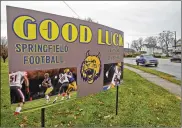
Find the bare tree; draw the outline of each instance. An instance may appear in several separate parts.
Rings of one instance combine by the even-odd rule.
[[[93,22],[92,18],[89,17],[85,19],[86,21]]]
[[[92,22],[98,23],[98,21],[96,22],[91,18],[89,17],[84,19],[87,21]]]
[[[169,56],[169,46],[172,45],[173,41],[174,43],[174,36],[173,38],[174,34],[170,31],[165,32],[161,33],[159,35],[159,40],[161,45],[164,49],[164,51],[166,54],[166,56]]]
[[[145,40],[145,41],[151,49],[152,47],[153,49],[153,53],[154,51],[154,49],[157,45],[157,37],[149,36],[151,37],[147,37]]]
[[[138,42],[139,50],[140,52],[142,47],[143,45],[143,41],[144,43],[143,38],[140,38],[136,41]]]
[[[143,41],[144,43],[143,38],[139,38],[138,40],[133,40],[131,46],[133,48],[137,50],[137,51],[141,51],[142,45],[143,47]]]
[[[1,48],[1,57],[3,58],[4,64],[6,60],[6,59],[8,56],[8,47],[7,38],[5,37],[1,37],[1,46],[0,44]]]
[[[139,45],[137,40],[133,40],[131,45],[131,49],[132,48],[136,49],[136,51],[139,51]]]

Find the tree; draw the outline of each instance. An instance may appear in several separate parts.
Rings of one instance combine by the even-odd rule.
[[[157,37],[149,36],[151,37],[147,37],[145,40],[145,41],[151,49],[152,47],[153,49],[153,53],[154,51],[154,49],[157,45]]]
[[[98,23],[98,21],[96,22],[91,18],[89,17],[84,19],[87,21],[92,22]]]
[[[164,51],[166,54],[166,56],[169,56],[169,46],[172,45],[173,41],[174,43],[174,37],[173,39],[174,34],[170,31],[165,31],[167,32],[160,33],[159,36],[159,40],[162,47],[163,49],[164,47]]]
[[[1,46],[0,44],[1,48],[1,57],[3,58],[4,64],[6,60],[6,59],[8,56],[8,47],[7,38],[5,37],[1,37]]]
[[[136,49],[136,51],[139,51],[139,43],[138,45],[137,40],[133,40],[131,45],[131,49],[132,48]]]
[[[136,41],[138,42],[139,50],[140,52],[142,47],[143,45],[143,41],[144,43],[143,38],[140,38]]]
[[[141,49],[143,45],[143,38],[139,38],[138,40],[133,40],[131,46],[133,48],[137,50],[135,51],[141,51]]]
[[[93,20],[89,17],[85,19],[86,21],[93,22]]]

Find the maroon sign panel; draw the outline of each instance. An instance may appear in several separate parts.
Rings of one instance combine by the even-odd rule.
[[[15,104],[23,102],[28,102],[24,105],[26,109],[39,106],[46,103],[48,104],[60,102],[64,100],[88,95],[93,93],[97,93],[103,90],[107,90],[119,85],[122,80],[123,74],[123,54],[124,34],[122,31],[92,22],[52,14],[31,10],[7,6],[7,21],[9,64],[9,72],[11,96],[11,103]]]

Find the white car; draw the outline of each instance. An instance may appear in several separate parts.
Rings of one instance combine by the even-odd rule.
[[[136,59],[139,59],[140,57],[141,56],[136,56]]]

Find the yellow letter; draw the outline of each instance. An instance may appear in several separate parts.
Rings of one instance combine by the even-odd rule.
[[[62,35],[65,41],[69,42],[70,43],[74,42],[77,38],[78,35],[78,31],[75,25],[71,23],[67,23],[63,25],[65,26],[62,27]],[[70,30],[71,28],[71,32]]]
[[[98,29],[98,44],[104,44],[106,43],[102,42],[102,30],[100,29]]]
[[[37,37],[36,28],[37,30],[37,24],[32,22],[35,22],[35,19],[29,16],[18,16],[20,17],[16,18],[13,24],[13,29],[16,35],[22,39],[27,40],[35,40]],[[27,21],[32,21],[28,23],[24,23]]]
[[[55,21],[48,19],[43,21],[42,21],[39,28],[40,34],[44,40],[45,39],[47,41],[53,41],[57,39],[59,35],[59,27]]]
[[[111,43],[109,43],[109,33],[110,32],[106,31],[106,44],[111,45]],[[110,35],[111,40],[112,42],[112,36],[111,37]],[[112,34],[112,33],[111,31],[111,36]]]
[[[91,41],[92,37],[92,33],[91,29],[87,26],[80,25],[80,43],[89,43]],[[86,35],[87,35],[87,36],[86,37]]]
[[[118,34],[116,33],[114,33],[113,38],[113,44],[116,46],[118,46],[118,44],[116,44],[116,36],[118,39]]]
[[[119,33],[119,46],[123,46],[123,39],[121,35]]]

